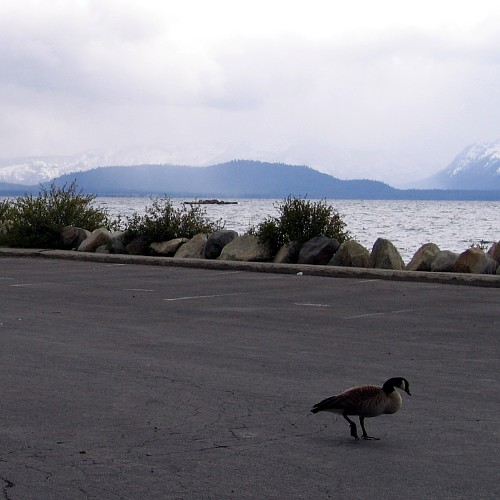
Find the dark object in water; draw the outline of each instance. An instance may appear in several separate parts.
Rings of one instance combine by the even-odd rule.
[[[229,205],[238,204],[238,202],[234,201],[227,201],[215,199],[202,199],[204,200],[200,200],[185,202],[182,203],[185,204],[192,205],[201,204],[205,204],[224,205]]]

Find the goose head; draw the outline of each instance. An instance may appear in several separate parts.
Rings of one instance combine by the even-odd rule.
[[[383,386],[383,390],[388,394],[392,392],[396,388],[400,389],[404,391],[411,396],[409,388],[409,382],[405,378],[401,377],[395,377],[386,381]]]

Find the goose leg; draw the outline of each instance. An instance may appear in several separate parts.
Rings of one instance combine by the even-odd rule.
[[[358,440],[359,438],[357,434],[357,428],[355,422],[348,418],[349,417],[345,414],[343,414],[343,417],[348,421],[350,426],[350,430],[351,436]]]
[[[372,437],[367,435],[364,424],[364,417],[362,417],[360,416],[359,418],[361,426],[363,433],[362,435],[363,439],[368,440],[380,440],[380,438]]]

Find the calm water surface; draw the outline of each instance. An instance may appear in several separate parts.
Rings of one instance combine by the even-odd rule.
[[[393,242],[407,263],[422,244],[430,242],[436,243],[441,249],[461,252],[473,245],[483,242],[488,246],[500,239],[500,202],[387,200],[327,200],[341,215],[353,237],[370,250],[378,237],[386,238]],[[270,216],[278,215],[276,205],[284,200],[254,199],[229,199],[225,201],[238,201],[237,205],[202,205],[207,217],[212,220],[223,219],[226,229],[232,229],[241,234]],[[151,201],[149,198],[120,198],[97,198],[96,203],[106,207],[112,216],[125,218],[135,212],[142,214]],[[188,199],[172,199],[173,205],[181,207],[183,201],[192,201]]]

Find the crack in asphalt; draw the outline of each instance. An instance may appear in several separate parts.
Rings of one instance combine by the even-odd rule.
[[[5,483],[2,489],[3,497],[6,500],[10,500],[9,494],[8,493],[8,489],[13,488],[15,485],[15,483],[14,483],[8,479],[3,477],[0,477],[0,481],[4,482]]]

